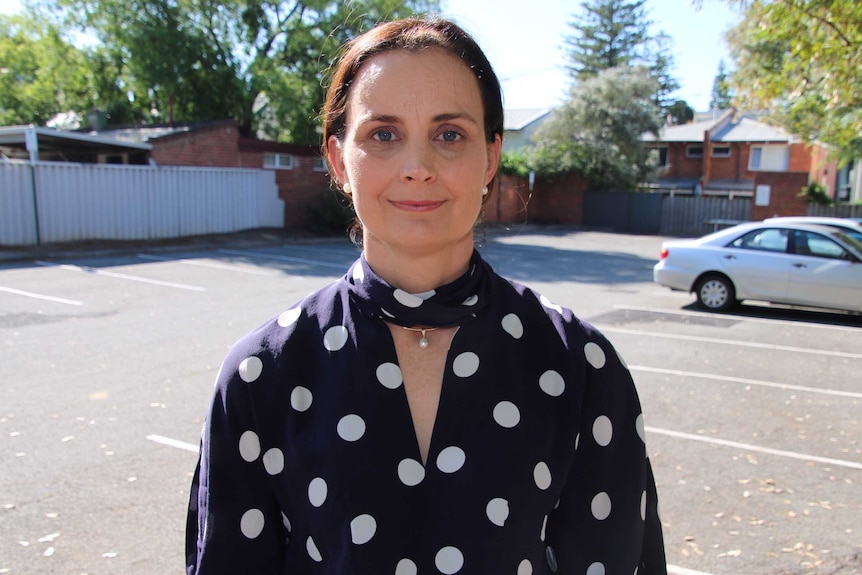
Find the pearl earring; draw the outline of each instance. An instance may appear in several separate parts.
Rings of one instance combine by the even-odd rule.
[[[344,193],[348,196],[352,194],[352,189],[349,183],[344,183],[342,189]]]
[[[488,187],[489,186],[483,186],[482,190],[482,194],[483,196],[487,196],[489,192]]]

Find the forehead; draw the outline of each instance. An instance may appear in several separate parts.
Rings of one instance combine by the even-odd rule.
[[[419,50],[392,50],[372,56],[360,67],[348,94],[348,110],[369,107],[376,108],[382,106],[394,108],[403,108],[420,104],[433,107],[483,108],[478,81],[466,63],[445,49],[432,47]]]

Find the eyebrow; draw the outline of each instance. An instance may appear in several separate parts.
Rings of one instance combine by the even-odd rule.
[[[478,126],[479,122],[471,115],[466,113],[444,113],[434,116],[433,121],[436,122],[442,122],[459,119],[468,121]],[[387,123],[398,123],[401,121],[398,116],[385,114],[373,114],[360,119],[360,123],[374,122]]]

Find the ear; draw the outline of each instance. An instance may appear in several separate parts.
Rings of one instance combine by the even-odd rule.
[[[346,173],[342,147],[339,139],[334,134],[329,137],[327,148],[327,159],[330,167],[333,173],[334,179],[340,188],[346,181],[345,177]]]
[[[495,134],[495,138],[493,142],[487,144],[487,166],[486,170],[485,183],[489,183],[493,178],[495,176],[499,166],[502,143],[502,139],[499,134]]]

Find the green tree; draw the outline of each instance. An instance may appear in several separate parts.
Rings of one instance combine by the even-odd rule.
[[[317,114],[323,99],[321,84],[328,66],[342,42],[381,21],[437,9],[436,0],[247,0],[33,0],[34,9],[46,18],[52,15],[67,28],[74,28],[98,40],[93,49],[101,66],[117,70],[117,83],[104,86],[99,98],[101,105],[147,121],[167,120],[188,121],[237,118],[246,134],[261,133],[271,138],[301,143],[318,143]]]
[[[597,189],[632,189],[651,178],[654,170],[649,159],[649,153],[639,138],[646,132],[657,133],[662,125],[661,112],[654,100],[657,83],[646,67],[620,66],[603,71],[573,87],[569,100],[555,111],[552,117],[535,135],[536,146],[530,153],[531,162],[537,172],[544,175],[570,171],[580,171]]]
[[[73,110],[86,109],[89,104],[89,79],[85,55],[63,39],[57,27],[38,22],[25,16],[0,16],[0,125],[35,124],[42,125],[58,113]]]
[[[576,83],[594,77],[604,70],[622,66],[647,66],[658,83],[653,100],[666,112],[674,102],[670,95],[680,87],[673,75],[675,61],[672,50],[672,40],[667,34],[660,32],[653,36],[648,32],[652,23],[645,8],[646,0],[586,0],[581,3],[581,9],[570,24],[573,32],[565,40],[568,51],[568,73]]]
[[[714,80],[711,95],[709,106],[711,110],[724,110],[731,107],[733,98],[733,93],[729,75],[727,71],[724,59],[720,59],[717,74]]]
[[[694,117],[694,111],[685,100],[676,100],[671,106],[668,111],[669,117],[670,115],[671,124],[676,125],[680,125],[688,123],[692,121]]]
[[[844,158],[862,158],[862,20],[862,4],[856,0],[797,0],[782,2],[752,0],[741,3],[745,13],[739,25],[729,33],[728,38],[737,69],[733,76],[737,100],[745,107],[771,110],[775,119],[792,132],[810,140],[817,139],[834,146]]]

